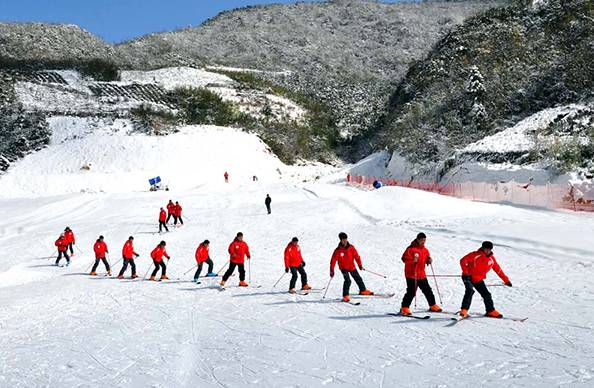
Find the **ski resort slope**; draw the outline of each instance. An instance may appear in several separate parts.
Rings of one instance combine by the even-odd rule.
[[[0,387],[369,387],[458,386],[517,387],[561,386],[590,387],[594,382],[593,287],[594,263],[594,218],[590,215],[543,211],[464,201],[404,188],[391,187],[373,191],[317,181],[275,176],[276,168],[288,169],[272,157],[255,160],[259,146],[241,138],[247,156],[226,185],[221,176],[226,167],[225,148],[209,149],[213,176],[203,180],[198,174],[170,191],[147,192],[140,183],[112,190],[84,190],[94,182],[78,171],[69,171],[41,152],[25,158],[0,180],[0,205],[0,377]],[[484,313],[481,297],[476,293],[471,310],[474,317],[450,327],[450,315],[434,314],[427,321],[385,315],[398,310],[404,291],[402,252],[419,231],[427,233],[436,273],[459,275],[459,259],[486,239],[494,240],[496,257],[515,287],[490,287],[497,307],[506,317],[529,318],[525,323],[478,317]],[[287,294],[288,275],[274,289],[272,285],[284,274],[283,250],[293,236],[299,237],[311,286],[318,290],[327,286],[330,258],[340,231],[347,232],[368,270],[386,274],[386,279],[362,271],[366,287],[378,293],[396,293],[393,298],[357,297],[355,284],[350,289],[359,306],[340,303],[342,281],[340,273],[331,282],[326,300],[320,290],[305,296]],[[149,253],[162,238],[167,242],[169,282],[118,280],[105,276],[101,265],[98,277],[88,277],[94,240],[104,234],[112,264],[119,261],[122,245],[129,235],[134,235],[139,275],[145,275],[151,266]],[[215,280],[204,280],[199,286],[191,283],[195,249],[200,241],[209,239],[216,272],[228,261],[227,246],[238,231],[243,232],[252,252],[250,288],[237,288],[238,276],[231,277],[226,291],[219,291]],[[70,267],[52,267],[53,242],[66,225],[75,231],[78,249]],[[158,210],[170,199],[181,201],[186,225],[163,235],[156,234]],[[464,290],[459,278],[439,278],[439,288],[446,311],[458,311]],[[426,303],[420,294],[414,312],[425,316]],[[263,200],[268,192],[272,197],[272,215],[267,215]],[[44,174],[55,174],[63,190],[43,179]],[[16,191],[15,171],[29,174]],[[192,160],[193,154],[178,155],[163,147],[176,160]],[[302,167],[302,176],[319,174],[316,167]],[[111,161],[113,170],[128,163],[124,157]],[[47,183],[51,195],[33,192]],[[141,173],[121,171],[124,176],[141,178]],[[487,284],[502,283],[491,272]],[[265,177],[257,182],[250,181],[253,173]],[[99,183],[109,173],[94,175]]]

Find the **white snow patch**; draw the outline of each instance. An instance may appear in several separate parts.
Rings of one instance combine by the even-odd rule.
[[[121,82],[126,83],[149,84],[156,84],[161,86],[167,90],[172,90],[182,87],[204,87],[217,85],[218,86],[230,86],[235,83],[232,79],[224,75],[200,69],[185,67],[174,67],[170,68],[166,68],[150,71],[121,71]]]

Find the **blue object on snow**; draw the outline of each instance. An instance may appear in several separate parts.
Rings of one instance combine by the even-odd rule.
[[[157,177],[149,179],[149,182],[151,186],[153,186],[161,182],[161,180],[160,176],[157,176]]]
[[[205,276],[210,277],[216,277],[217,275],[216,273],[210,272]]]
[[[382,183],[381,182],[376,180],[376,181],[373,182],[373,187],[376,189],[378,189],[382,187]]]

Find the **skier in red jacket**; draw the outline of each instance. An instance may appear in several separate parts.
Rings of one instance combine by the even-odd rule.
[[[330,277],[334,277],[334,269],[337,262],[338,262],[338,266],[344,277],[343,290],[343,302],[349,302],[350,300],[349,291],[351,283],[350,276],[354,279],[358,286],[360,295],[373,295],[373,292],[367,289],[355,266],[355,261],[361,271],[363,268],[362,261],[355,247],[348,242],[348,237],[346,233],[342,232],[339,235],[340,243],[333,253],[330,265]]]
[[[167,220],[167,214],[164,209],[163,207],[160,208],[159,217],[159,233],[162,233],[162,228],[164,227],[167,233],[168,232],[169,232],[168,228],[166,224]]]
[[[241,287],[248,287],[248,285],[245,281],[245,269],[244,265],[246,255],[249,261],[251,257],[248,245],[243,240],[243,233],[238,232],[234,240],[229,246],[228,251],[230,255],[230,264],[228,269],[225,273],[220,283],[221,287],[224,287],[226,282],[233,273],[236,267],[238,268],[240,280],[239,285]]]
[[[168,223],[171,217],[174,215],[175,211],[175,205],[171,199],[170,199],[166,207],[167,209],[167,213],[168,213],[166,221]]]
[[[163,260],[163,256],[170,260],[170,256],[168,254],[165,249],[166,243],[165,241],[161,241],[155,248],[151,253],[151,257],[155,266],[155,268],[151,275],[149,280],[154,281],[156,280],[156,276],[160,268],[162,270],[162,274],[160,278],[162,280],[167,280],[168,278],[166,275],[166,266]]]
[[[131,266],[132,274],[132,279],[138,278],[138,275],[136,273],[136,266],[134,261],[134,257],[139,257],[139,254],[136,253],[134,249],[133,242],[134,238],[131,235],[124,245],[122,251],[123,265],[121,270],[117,278],[122,279],[124,278],[124,274],[129,264]]]
[[[70,227],[66,227],[64,231],[64,235],[68,243],[68,247],[70,251],[71,256],[75,255],[74,254],[73,246],[75,243],[75,237],[73,232]]]
[[[177,200],[174,206],[174,225],[177,225],[178,220],[182,226],[183,225],[182,212],[182,208]]]
[[[195,253],[195,257],[197,264],[197,269],[194,276],[194,282],[198,282],[204,263],[208,263],[208,271],[206,275],[208,277],[214,277],[218,274],[213,273],[213,262],[209,255],[209,244],[210,244],[209,240],[204,240],[198,247]]]
[[[460,260],[460,264],[462,269],[462,277],[465,287],[465,291],[460,312],[460,316],[468,316],[468,311],[470,307],[475,288],[480,293],[483,298],[486,310],[486,316],[497,318],[504,317],[494,307],[492,297],[485,284],[484,281],[488,272],[493,269],[495,272],[507,286],[512,287],[512,283],[500,267],[493,255],[493,243],[489,241],[484,241],[480,249],[474,252],[469,253]]]
[[[426,276],[425,267],[433,262],[428,250],[425,246],[427,236],[423,233],[419,233],[416,238],[405,251],[402,256],[402,260],[405,265],[405,275],[407,286],[407,290],[402,301],[400,314],[405,315],[411,315],[410,309],[410,305],[416,294],[418,288],[420,288],[427,300],[431,311],[436,312],[442,312],[441,307],[436,304],[435,298]]]
[[[100,261],[102,261],[107,271],[107,276],[111,276],[110,266],[106,258],[106,253],[109,253],[108,248],[105,242],[103,236],[99,236],[99,237],[93,247],[95,255],[95,262],[92,268],[90,275],[95,276],[97,275],[96,270],[98,266]]]
[[[284,256],[285,271],[287,274],[290,270],[292,276],[290,282],[289,289],[289,293],[294,294],[296,293],[295,288],[299,273],[301,277],[302,290],[310,290],[311,288],[308,284],[307,279],[307,275],[304,269],[306,264],[303,259],[297,237],[293,237],[285,249]]]
[[[68,241],[63,233],[59,235],[59,238],[55,241],[55,245],[57,248],[58,252],[58,256],[56,260],[55,265],[58,266],[63,255],[66,260],[67,262],[67,267],[70,263],[70,258],[67,252],[68,246],[69,245]]]
[[[225,171],[224,175],[225,183],[228,183],[229,181],[229,175],[227,171]]]

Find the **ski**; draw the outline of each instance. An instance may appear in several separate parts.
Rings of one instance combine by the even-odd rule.
[[[387,315],[392,316],[400,317],[417,319],[421,320],[425,320],[430,319],[430,316],[428,315],[424,316],[410,315],[404,315],[400,313],[387,313]]]
[[[395,296],[395,294],[393,293],[385,293],[387,294],[382,294],[364,295],[354,295],[351,297],[360,298],[376,297],[379,298],[391,298]]]

